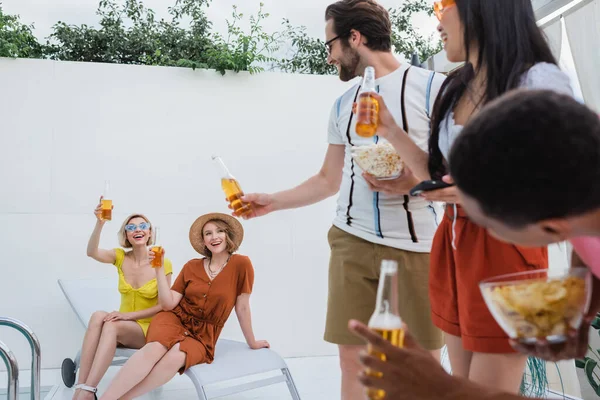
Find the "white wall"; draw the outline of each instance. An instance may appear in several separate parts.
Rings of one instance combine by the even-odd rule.
[[[106,179],[111,181],[115,207],[112,222],[107,225],[100,245],[109,248],[117,246],[116,231],[127,214],[134,212],[146,212],[154,224],[160,225],[166,250],[178,273],[184,263],[197,255],[188,243],[188,228],[197,216],[207,212],[228,210],[210,154],[219,153],[246,191],[277,191],[299,183],[319,170],[326,148],[326,127],[331,104],[349,86],[332,77],[264,73],[252,76],[245,73],[221,75],[214,72],[172,68],[0,59],[0,178],[3,184],[0,199],[0,237],[3,255],[0,278],[0,314],[22,320],[36,332],[42,344],[42,367],[58,367],[63,358],[74,356],[85,333],[55,283],[58,278],[114,277],[116,293],[117,276],[113,266],[98,263],[85,256],[86,243],[94,225],[93,211]],[[285,356],[336,354],[335,348],[322,340],[326,303],[328,254],[326,235],[335,211],[334,198],[311,207],[279,213],[245,223],[246,239],[240,252],[251,256],[257,276],[252,300],[254,329],[258,338],[269,340],[273,348]],[[0,338],[16,353],[22,369],[29,369],[29,347],[23,338],[5,328],[0,328]],[[224,332],[223,336],[243,340],[234,314]]]

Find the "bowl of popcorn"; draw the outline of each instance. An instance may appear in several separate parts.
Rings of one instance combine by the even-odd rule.
[[[378,179],[384,180],[389,179],[395,179],[401,175],[403,168],[403,162],[398,154],[391,144],[387,143],[380,143],[364,146],[356,146],[352,148],[352,156],[357,165],[364,171]]]
[[[496,321],[510,338],[519,340],[526,343],[533,343],[540,339],[544,339],[550,342],[561,342],[565,340],[569,330],[579,328],[583,318],[588,309],[591,297],[591,287],[592,283],[590,271],[582,266],[558,273],[547,270],[541,270],[503,275],[486,280],[480,283],[480,289],[487,306]]]

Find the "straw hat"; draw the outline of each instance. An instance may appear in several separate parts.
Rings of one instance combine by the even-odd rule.
[[[190,243],[195,250],[202,255],[207,256],[206,248],[202,240],[203,236],[202,231],[204,227],[209,221],[216,220],[221,221],[227,224],[229,228],[229,234],[235,246],[232,252],[236,251],[243,241],[244,231],[240,222],[235,218],[229,215],[221,213],[210,213],[201,216],[195,220],[190,229],[189,235]]]

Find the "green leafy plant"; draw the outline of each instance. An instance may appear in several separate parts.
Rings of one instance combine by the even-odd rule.
[[[598,366],[600,363],[600,349],[594,349],[590,346],[588,346],[588,355],[582,359],[575,360],[576,367],[583,370],[591,387],[596,394],[596,395],[600,397],[600,377],[598,373]],[[597,331],[600,336],[600,312],[592,322],[591,327]]]
[[[213,34],[213,44],[207,51],[208,61],[209,66],[224,74],[228,70],[237,72],[244,71],[255,73],[264,71],[264,66],[277,60],[271,55],[279,48],[280,40],[278,33],[269,34],[263,30],[262,23],[270,15],[264,11],[264,4],[260,3],[258,13],[249,17],[250,26],[246,32],[240,27],[240,23],[243,19],[244,15],[238,12],[237,7],[233,5],[232,19],[227,21],[228,32],[226,40],[219,34]],[[189,61],[185,59],[184,63]]]
[[[389,10],[392,27],[392,43],[396,52],[403,55],[407,60],[411,59],[412,55],[416,53],[422,62],[442,50],[442,43],[440,39],[435,40],[433,34],[428,37],[421,35],[415,28],[412,21],[416,13],[424,13],[429,16],[433,16],[433,8],[430,1],[422,0],[411,0],[403,2],[403,6]]]
[[[234,6],[231,19],[227,21],[227,33],[223,36],[212,31],[212,24],[204,13],[212,0],[174,0],[175,4],[168,8],[169,19],[157,19],[153,10],[146,7],[141,0],[100,0],[97,11],[99,18],[98,26],[75,25],[62,21],[56,22],[46,43],[41,45],[32,33],[33,25],[22,24],[17,16],[3,14],[0,6],[0,56],[11,57],[47,58],[55,60],[146,65],[172,66],[214,69],[223,74],[227,71],[247,71],[254,73],[269,69],[295,73],[320,74],[336,74],[336,69],[327,63],[327,53],[323,40],[309,36],[304,26],[294,26],[285,18],[282,32],[267,33],[262,25],[269,16],[261,2],[258,12],[250,16],[247,30],[241,27],[245,25],[244,15]],[[438,51],[442,45],[420,35],[411,24],[411,18],[415,13],[426,12],[431,16],[431,5],[425,0],[408,0],[399,8],[389,10],[393,26],[393,43],[395,50],[409,59],[415,51],[422,61]],[[277,59],[275,55],[285,44],[287,48],[287,57]]]
[[[307,74],[330,75],[336,74],[337,70],[334,66],[327,63],[327,52],[325,44],[321,39],[310,37],[306,32],[306,27],[302,26],[298,27],[292,25],[288,19],[283,20],[284,29],[282,36],[290,47],[289,51],[290,55],[286,58],[279,60],[276,65],[278,69],[286,72]]]
[[[21,23],[18,15],[8,15],[4,13],[0,2],[0,57],[21,58],[39,58],[43,57],[43,46],[39,44],[32,32],[34,26]]]
[[[174,6],[168,9],[172,19],[168,21],[156,19],[154,11],[145,7],[140,0],[126,0],[122,6],[111,0],[101,0],[97,12],[100,17],[99,28],[82,25],[70,25],[61,21],[55,24],[45,51],[47,57],[57,60],[102,62],[128,64],[175,66],[182,58],[191,59],[200,64],[208,63],[206,51],[212,44],[208,36],[211,25],[204,13],[204,7],[208,5],[208,0],[177,0]],[[189,28],[181,27],[182,19],[190,19]]]
[[[430,16],[433,15],[433,9],[430,2],[426,0],[406,0],[401,7],[393,8],[389,10],[392,27],[392,44],[395,51],[410,60],[415,52],[422,62],[442,50],[442,44],[439,39],[435,40],[432,35],[426,37],[420,34],[414,27],[412,20],[417,13],[424,13]],[[327,64],[327,55],[325,46],[322,40],[310,37],[306,33],[306,28],[302,26],[298,27],[292,26],[286,18],[283,23],[285,28],[282,35],[285,42],[291,46],[290,51],[291,55],[278,61],[276,65],[278,69],[287,72],[317,74],[336,74],[336,69],[332,66]]]

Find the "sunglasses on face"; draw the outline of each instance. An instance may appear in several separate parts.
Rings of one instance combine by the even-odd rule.
[[[125,230],[131,232],[136,231],[138,228],[138,226],[140,230],[147,230],[151,227],[150,223],[146,222],[143,222],[138,225],[134,224],[128,224],[125,226]]]
[[[442,16],[445,11],[449,8],[456,5],[455,1],[453,0],[442,0],[438,1],[434,1],[434,12],[438,20],[441,21]]]

